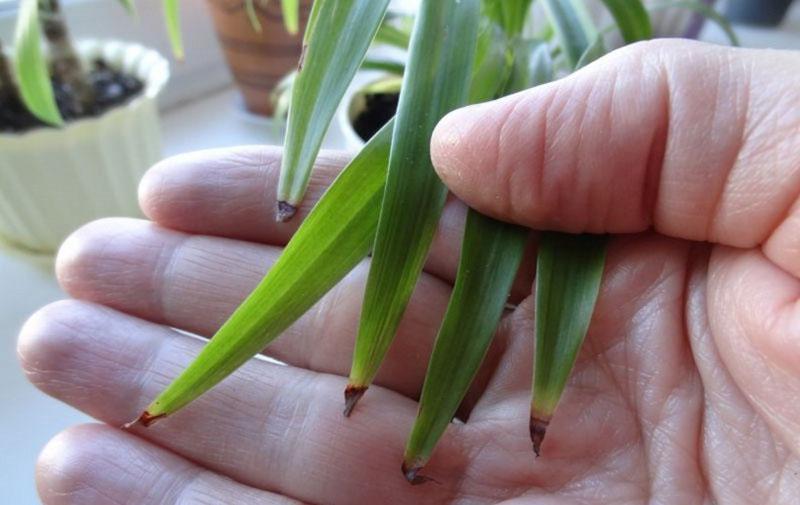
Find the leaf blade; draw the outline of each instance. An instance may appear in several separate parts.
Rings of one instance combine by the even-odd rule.
[[[466,101],[476,42],[479,4],[477,0],[424,0],[415,23],[398,109],[385,191],[351,370],[345,414],[349,414],[358,399],[371,382],[387,351],[420,273],[448,192],[432,168],[429,139],[435,125],[443,115]]]
[[[163,13],[166,25],[169,40],[172,48],[173,54],[178,61],[183,60],[185,55],[184,50],[181,25],[179,0],[164,0],[163,5]]]
[[[535,451],[538,456],[546,428],[562,394],[588,329],[598,295],[605,261],[606,237],[593,235],[573,235],[551,232],[541,233],[538,246],[537,271],[535,284],[536,310],[535,316],[536,336],[534,375],[531,405],[531,435]]]
[[[287,31],[288,32],[293,35],[297,34],[299,30],[299,0],[281,0],[282,15],[284,20],[284,25]]]
[[[53,125],[62,125],[63,121],[55,99],[47,63],[42,49],[38,2],[37,0],[21,0],[15,34],[15,49],[14,66],[18,81],[20,96],[28,110],[38,118],[48,124]]]
[[[623,38],[626,43],[631,43],[642,40],[648,39],[652,37],[652,26],[649,14],[641,0],[602,0],[606,7],[611,13]]]
[[[200,354],[148,407],[138,420],[146,425],[156,419],[174,413],[210,389],[261,350],[304,313],[367,255],[373,241],[385,182],[393,126],[392,121],[374,136],[332,184],[300,227],[266,276],[203,349]]]

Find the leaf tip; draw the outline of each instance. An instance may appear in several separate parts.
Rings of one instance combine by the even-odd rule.
[[[365,394],[367,387],[365,386],[359,386],[348,384],[344,392],[345,404],[343,414],[345,417],[349,417],[361,397]]]
[[[438,483],[435,479],[423,475],[419,475],[419,472],[424,468],[424,464],[418,460],[404,461],[401,466],[401,470],[408,483],[412,485],[418,485],[430,482]]]
[[[297,208],[293,205],[287,202],[283,201],[279,201],[277,205],[276,222],[287,222],[297,213]]]
[[[537,457],[539,457],[541,452],[541,448],[550,420],[548,417],[547,419],[531,415],[529,425],[530,436],[532,441],[533,450]]]
[[[165,413],[154,415],[147,411],[144,411],[141,415],[132,421],[127,423],[123,425],[123,429],[130,429],[139,424],[147,428],[160,419],[166,417]]]

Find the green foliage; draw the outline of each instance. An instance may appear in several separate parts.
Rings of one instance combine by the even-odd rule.
[[[38,0],[21,0],[17,21],[15,39],[15,51],[14,64],[22,100],[30,112],[46,123],[53,125],[62,125],[63,121],[54,97],[47,61],[42,50]]]
[[[317,0],[313,5],[311,19],[304,40],[304,51],[293,86],[278,194],[280,220],[290,219],[305,193],[314,162],[330,123],[340,101],[359,66],[383,18],[389,0]]]
[[[641,0],[602,0],[613,16],[625,42],[630,43],[651,38],[652,36],[652,29],[650,17]]]

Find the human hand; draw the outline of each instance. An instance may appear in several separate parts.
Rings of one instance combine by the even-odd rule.
[[[438,171],[457,196],[485,213],[540,229],[622,234],[611,240],[602,290],[587,340],[538,459],[533,458],[527,427],[533,339],[530,260],[522,270],[513,294],[518,307],[506,315],[459,417],[468,422],[451,424],[425,472],[440,482],[410,487],[399,471],[404,442],[413,421],[427,360],[454,278],[465,208],[456,198],[448,202],[429,262],[375,386],[348,420],[340,412],[367,268],[366,261],[264,352],[289,366],[253,360],[195,403],[151,428],[123,431],[104,425],[81,426],[60,434],[43,451],[36,475],[45,504],[154,503],[496,503],[533,504],[596,503],[794,503],[800,495],[800,108],[800,55],[786,52],[732,50],[685,42],[650,42],[620,50],[562,81],[449,115],[436,130],[431,151]],[[196,354],[203,344],[169,326],[209,337],[260,279],[297,225],[273,223],[271,201],[263,192],[277,184],[278,149],[242,148],[185,155],[156,166],[142,182],[142,205],[151,222],[110,218],[84,227],[66,242],[58,258],[59,280],[74,299],[45,307],[24,326],[18,347],[23,365],[37,387],[114,427],[131,420]],[[323,154],[314,177],[305,212],[345,160],[340,156]]]

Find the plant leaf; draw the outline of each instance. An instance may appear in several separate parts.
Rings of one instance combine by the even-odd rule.
[[[484,0],[483,5],[483,12],[501,26],[509,37],[512,37],[520,34],[524,27],[528,12],[533,0]]]
[[[478,34],[474,66],[470,82],[469,103],[476,103],[494,99],[501,90],[512,70],[511,54],[508,48],[508,41],[503,31],[493,23],[483,23]]]
[[[127,10],[129,14],[134,15],[136,14],[136,8],[134,0],[118,0],[121,5]]]
[[[252,28],[258,33],[261,33],[263,29],[256,10],[255,5],[255,0],[244,0],[245,11]]]
[[[299,0],[281,0],[282,14],[284,21],[284,26],[289,33],[293,35],[297,34],[299,30]],[[324,0],[315,0],[316,3]]]
[[[536,338],[534,375],[530,427],[534,450],[538,454],[548,425],[561,396],[587,332],[598,294],[604,266],[606,237],[594,235],[573,235],[551,232],[541,233],[539,240],[535,288],[536,306],[535,318]]]
[[[265,277],[204,348],[200,354],[147,408],[138,420],[146,426],[161,417],[172,414],[210,389],[260,351],[303,314],[367,255],[374,239],[387,170],[393,123],[392,121],[373,137],[337,178],[307,217]]]
[[[598,35],[594,40],[591,45],[587,47],[576,65],[575,70],[582,68],[590,64],[606,54],[606,50],[603,35]]]
[[[456,281],[442,325],[439,330],[427,371],[416,420],[406,446],[402,471],[410,482],[417,483],[425,479],[417,474],[427,462],[435,446],[455,414],[482,362],[496,329],[524,253],[528,229],[497,221],[470,209],[467,219]]]
[[[407,49],[410,42],[410,33],[392,24],[388,16],[381,24],[375,36],[375,43],[390,45],[402,49]]]
[[[650,7],[650,11],[653,12],[675,8],[681,8],[691,10],[716,23],[725,33],[733,46],[740,46],[740,42],[731,24],[726,17],[718,12],[712,7],[698,0],[673,0],[666,2],[655,4]]]
[[[304,40],[304,54],[301,58],[293,87],[278,192],[278,220],[283,221],[290,219],[305,194],[315,160],[334,114],[349,84],[359,67],[384,15],[389,0],[315,0]]]
[[[181,30],[180,9],[179,0],[164,0],[163,5],[163,11],[168,34],[174,57],[179,61],[184,59],[184,50]]]
[[[15,35],[15,52],[14,65],[17,76],[19,89],[22,100],[30,112],[46,123],[53,125],[62,125],[63,121],[56,102],[54,95],[47,62],[42,49],[38,4],[38,0],[21,0]]]
[[[631,43],[652,38],[652,27],[649,14],[640,0],[603,0],[603,2],[614,18],[625,43]]]
[[[596,29],[589,26],[591,22],[585,11],[585,7],[580,0],[544,0],[545,11],[552,22],[557,39],[564,52],[570,69],[574,69],[583,54],[597,35]]]
[[[535,39],[517,39],[512,43],[513,62],[510,74],[502,95],[508,95],[538,85],[551,81],[554,74],[554,68],[548,44],[544,41]]]
[[[402,76],[405,70],[405,64],[401,62],[385,59],[381,59],[366,57],[361,66],[361,70],[378,70],[394,74],[400,76]]]
[[[466,102],[478,31],[479,5],[478,0],[423,0],[416,19],[394,130],[389,168],[359,329],[346,397],[346,415],[350,412],[359,398],[370,384],[386,353],[420,274],[446,198],[447,190],[434,171],[430,158],[430,138],[436,124],[444,114]]]

